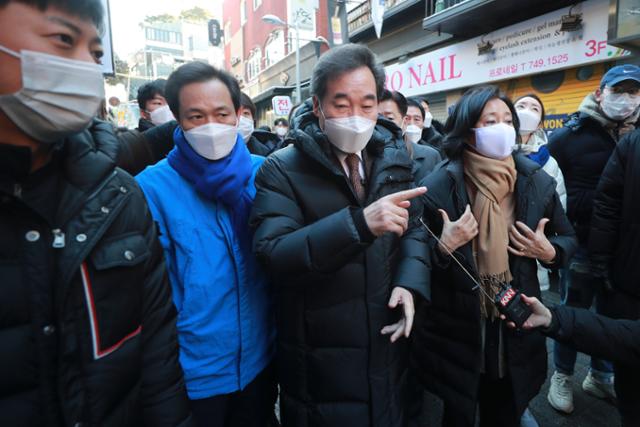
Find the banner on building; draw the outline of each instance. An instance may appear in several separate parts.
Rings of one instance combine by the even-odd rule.
[[[103,7],[105,12],[104,33],[101,37],[102,41],[102,45],[104,53],[101,59],[103,68],[103,74],[112,76],[115,75],[115,68],[112,41],[111,26],[109,4],[108,0],[102,0]]]
[[[381,37],[382,27],[384,19],[385,7],[385,0],[371,0],[371,17],[378,40]]]
[[[569,8],[564,8],[493,32],[484,36],[478,37],[414,57],[402,64],[395,64],[385,67],[387,89],[403,92],[404,96],[410,96],[438,92],[508,79],[609,60],[629,55],[628,51],[607,44],[608,12],[608,0],[588,0],[573,6],[572,14],[582,13],[583,30],[574,32],[560,32],[561,16],[568,14]],[[493,43],[492,53],[480,55],[477,48],[481,40]]]
[[[289,22],[292,26],[296,21],[301,31],[315,31],[315,12],[318,7],[318,0],[290,0],[289,17]]]

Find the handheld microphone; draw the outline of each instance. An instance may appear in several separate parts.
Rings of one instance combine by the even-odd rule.
[[[421,217],[419,220],[433,238],[444,247],[448,254],[471,280],[475,285],[472,290],[479,289],[482,295],[490,301],[497,307],[498,311],[515,324],[519,330],[532,313],[531,309],[527,306],[521,297],[521,292],[505,282],[501,283],[501,289],[496,295],[494,299],[483,289],[478,281],[462,264],[454,255],[450,249],[440,240],[424,222]]]

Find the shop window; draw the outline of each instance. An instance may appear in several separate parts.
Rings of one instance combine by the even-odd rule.
[[[587,81],[593,77],[594,73],[594,68],[591,64],[586,66],[580,67],[576,70],[576,76],[577,80],[582,81]]]
[[[565,70],[557,71],[535,75],[531,77],[531,84],[534,89],[539,92],[547,94],[555,91],[561,86],[564,81],[565,77]]]

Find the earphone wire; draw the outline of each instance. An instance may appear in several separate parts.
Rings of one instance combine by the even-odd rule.
[[[484,296],[492,302],[495,302],[482,287],[475,277],[472,275],[454,255],[448,246],[441,241],[435,234],[425,223],[422,218],[419,218],[420,223],[424,226],[431,236],[447,251],[448,255],[452,258],[468,277],[472,280],[475,285],[472,289],[473,290],[479,289]]]

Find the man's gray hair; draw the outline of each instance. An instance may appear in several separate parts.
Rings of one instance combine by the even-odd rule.
[[[357,44],[349,44],[333,48],[321,56],[319,60],[314,67],[311,82],[311,93],[321,101],[326,93],[328,82],[346,73],[362,67],[368,67],[372,73],[374,77],[376,85],[376,96],[380,97],[385,85],[385,72],[383,67],[377,60],[373,52],[365,46]]]

